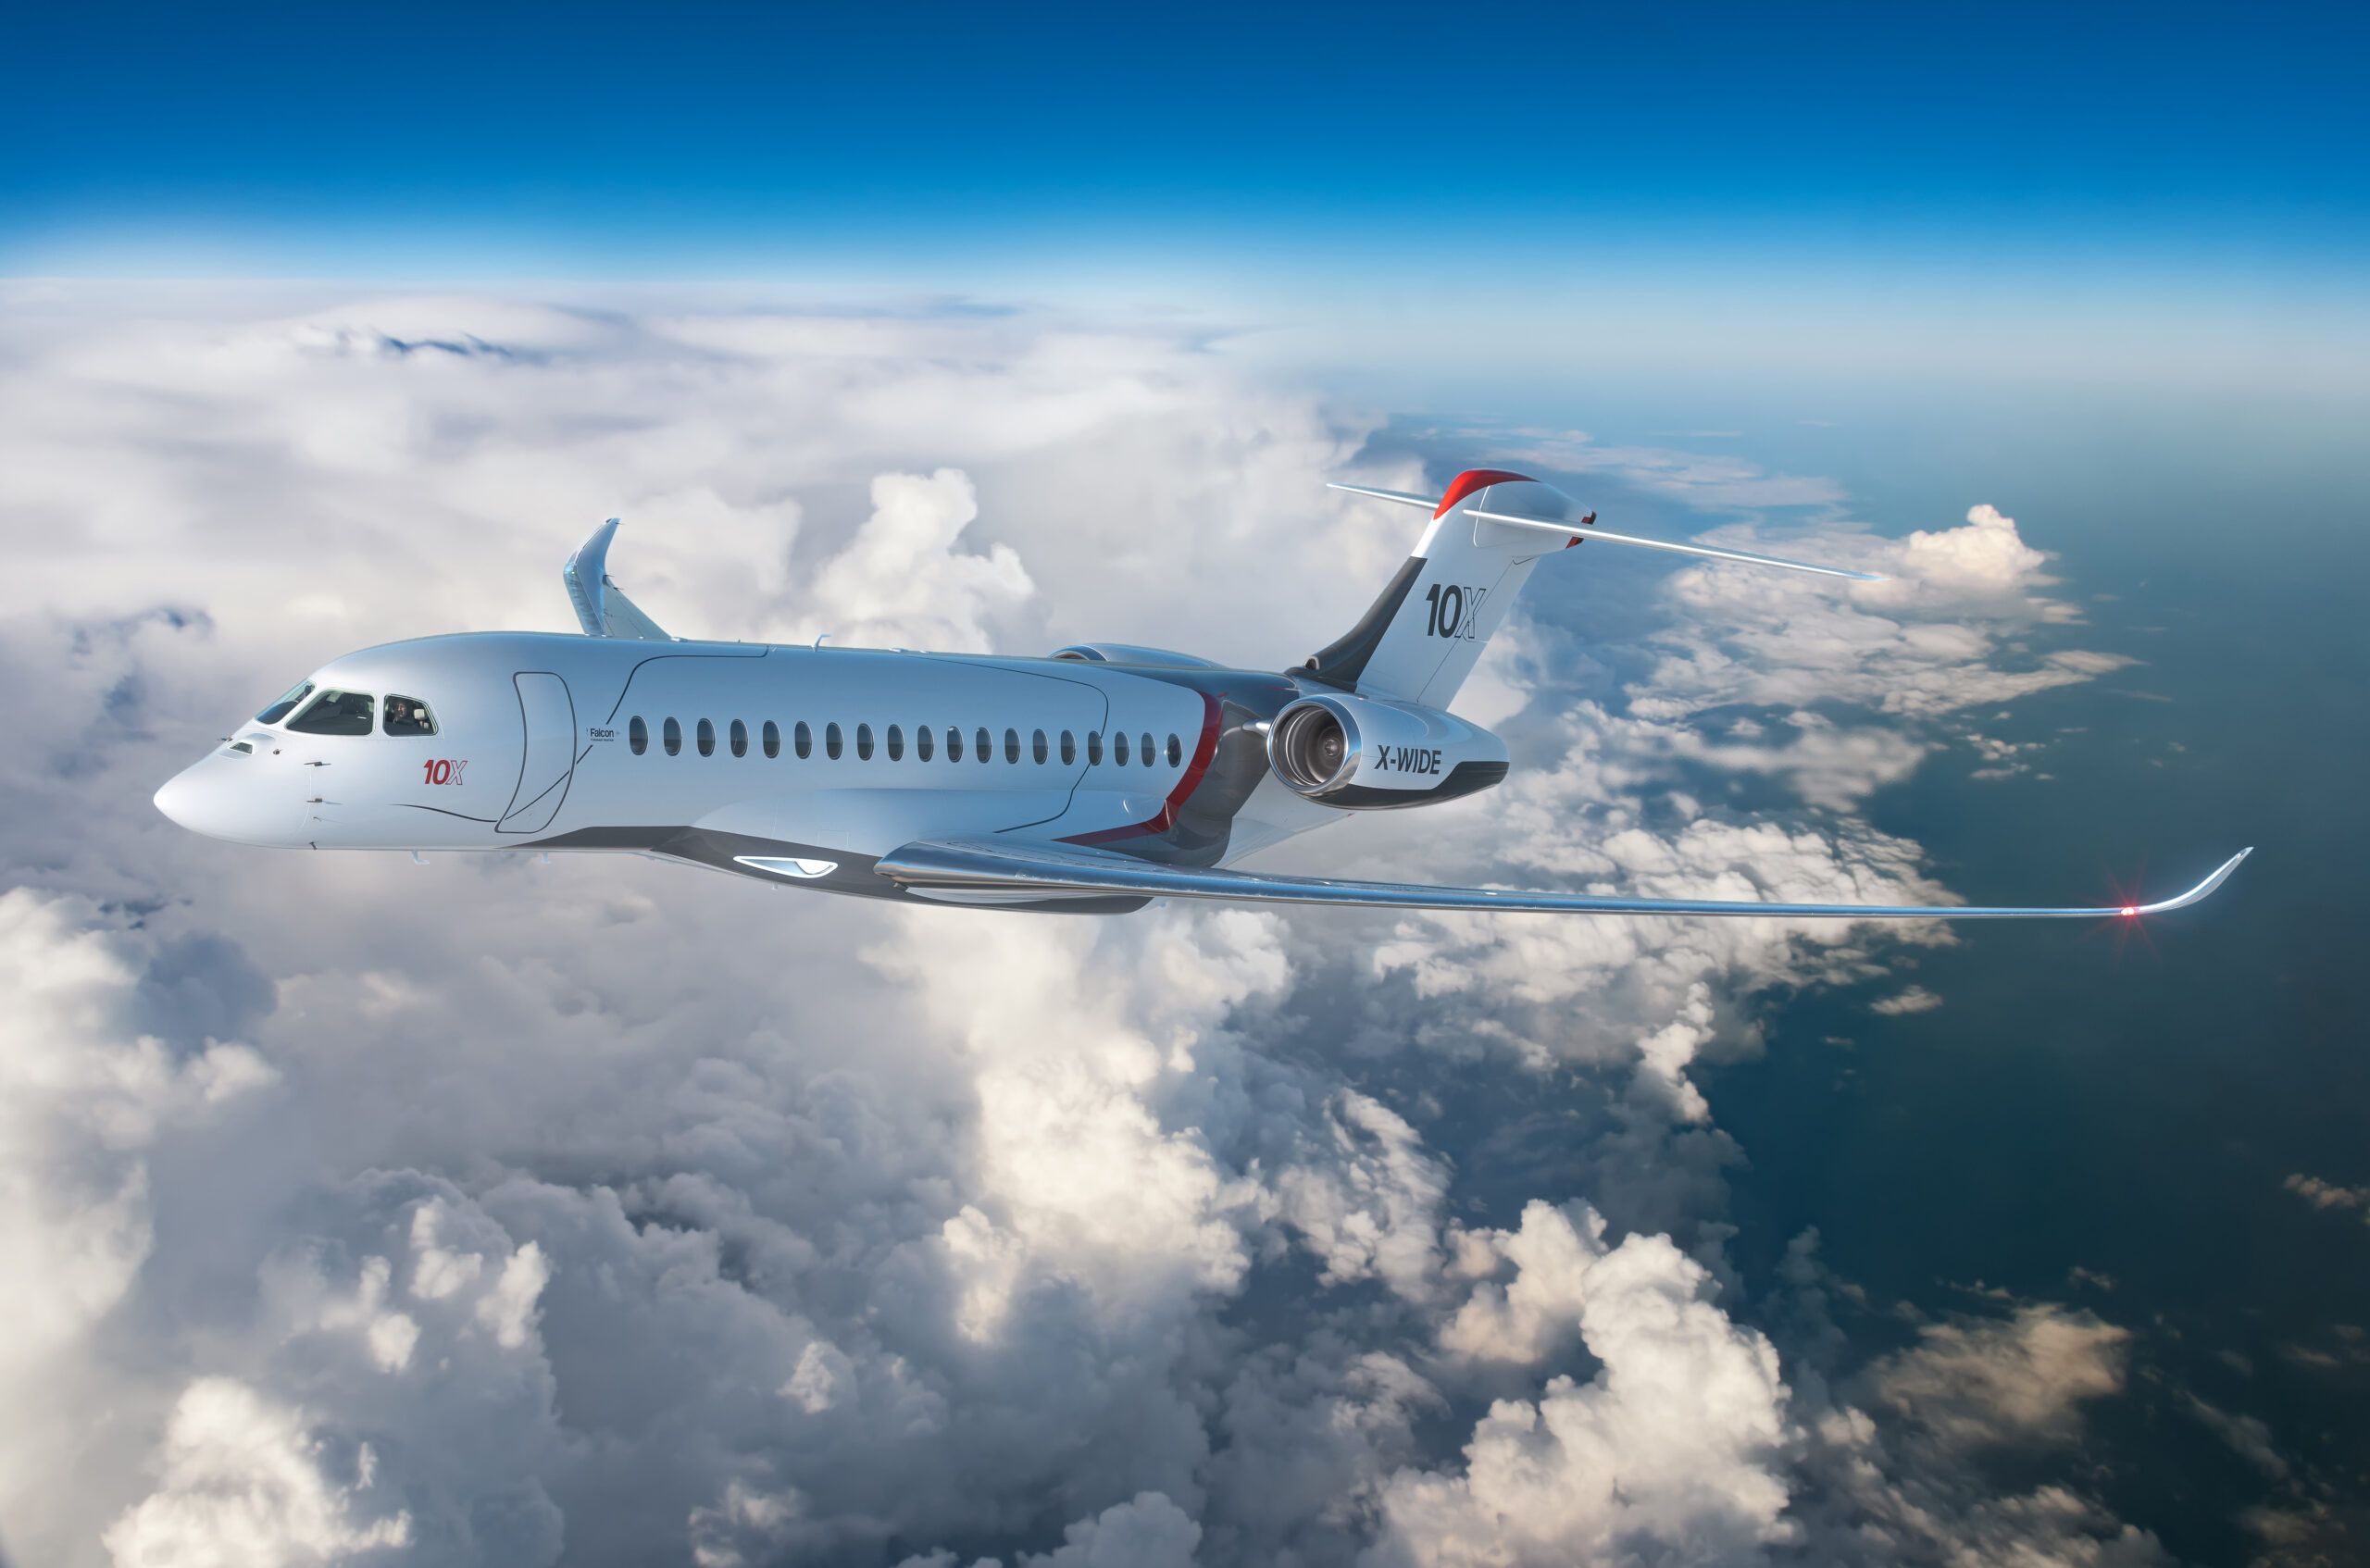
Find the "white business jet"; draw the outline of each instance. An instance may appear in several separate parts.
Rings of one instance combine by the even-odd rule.
[[[1867,920],[2131,916],[2185,907],[2211,894],[2248,853],[2243,850],[2187,892],[2153,904],[2090,907],[1905,906],[1711,901],[1356,881],[1229,868],[1232,861],[1353,812],[1424,807],[1491,788],[1509,771],[1507,747],[1447,708],[1537,563],[1585,540],[1865,581],[1866,574],[1601,529],[1556,489],[1516,473],[1484,468],[1460,474],[1439,498],[1347,485],[1333,487],[1429,513],[1423,539],[1369,610],[1346,634],[1290,671],[1244,670],[1153,648],[1096,642],[1023,658],[676,640],[660,629],[606,576],[612,518],[562,568],[585,635],[479,632],[393,643],[341,656],[301,681],[154,797],[163,814],[193,830],[243,844],[340,849],[636,852],[790,886],[894,900],[1092,914],[1126,913],[1161,897],[1367,907]]]

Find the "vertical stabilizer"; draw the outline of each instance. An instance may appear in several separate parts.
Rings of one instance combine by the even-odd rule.
[[[1578,540],[1472,517],[1466,510],[1503,510],[1543,520],[1583,524],[1578,506],[1559,490],[1523,475],[1498,469],[1476,469],[1458,474],[1443,494],[1416,549],[1354,628],[1310,659],[1309,673],[1342,688],[1446,707],[1459,690],[1538,559]]]

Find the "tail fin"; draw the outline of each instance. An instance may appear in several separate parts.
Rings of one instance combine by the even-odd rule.
[[[1505,470],[1476,469],[1458,474],[1436,506],[1428,497],[1337,482],[1329,487],[1433,511],[1431,526],[1379,598],[1349,633],[1307,661],[1307,672],[1333,685],[1444,707],[1453,700],[1540,556],[1588,541],[1862,581],[1883,581],[1874,574],[1706,544],[1664,541],[1594,528],[1594,511],[1580,516],[1573,500],[1550,485]]]
[[[1454,697],[1540,556],[1578,541],[1575,538],[1466,516],[1467,509],[1510,512],[1577,528],[1584,521],[1575,502],[1553,487],[1508,470],[1473,469],[1457,475],[1435,506],[1428,497],[1338,486],[1399,503],[1433,506],[1431,524],[1411,555],[1355,627],[1308,661],[1307,671],[1328,684],[1444,707]]]

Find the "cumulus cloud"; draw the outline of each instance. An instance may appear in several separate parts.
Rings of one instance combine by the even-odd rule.
[[[236,1381],[206,1377],[192,1384],[176,1404],[161,1450],[159,1487],[106,1531],[104,1543],[119,1562],[191,1564],[193,1568],[284,1568],[344,1561],[372,1551],[412,1546],[411,1519],[402,1511],[368,1517],[366,1499],[377,1481],[378,1457],[367,1443],[336,1456],[306,1430],[301,1412],[269,1403]]]
[[[1156,1492],[1146,1492],[1066,1529],[1064,1544],[1052,1553],[1023,1555],[1020,1568],[1191,1568],[1202,1528],[1168,1499]]]
[[[2096,678],[2131,662],[2120,655],[2031,642],[2035,628],[2067,626],[2080,618],[2071,602],[2051,594],[2046,554],[2025,542],[2014,520],[1989,505],[1977,505],[1959,529],[1917,531],[1900,541],[1839,532],[1822,533],[1820,546],[1831,563],[1879,574],[1889,580],[1836,588],[1824,579],[1694,567],[1680,575],[1672,591],[1695,614],[1658,640],[1665,652],[1648,680],[1633,691],[1633,712],[1667,718],[1727,702],[1801,706],[1822,701],[1849,702],[1903,717],[1927,719]],[[1755,528],[1736,525],[1703,536],[1713,541],[1768,549],[1774,542]]]
[[[2052,1444],[2068,1429],[2026,1385],[2116,1347],[2073,1317],[2002,1344],[1974,1325],[1920,1342],[1852,1403],[1793,1388],[1724,1254],[1726,1140],[1693,1064],[1757,1049],[1767,992],[1882,978],[1901,948],[1947,937],[1821,925],[1269,915],[1179,908],[1103,924],[871,909],[621,861],[273,855],[198,841],[155,818],[147,793],[234,716],[348,646],[468,626],[569,627],[555,565],[600,516],[628,517],[611,567],[661,623],[681,632],[1032,650],[1115,634],[1275,666],[1347,626],[1408,545],[1404,528],[1323,497],[1327,477],[1418,487],[1414,463],[1362,457],[1373,421],[1249,376],[1175,323],[929,306],[846,312],[415,297],[250,301],[66,290],[11,314],[0,359],[1,498],[20,579],[0,652],[27,743],[0,757],[1,958],[13,999],[0,1065],[0,1251],[19,1280],[0,1347],[0,1545],[29,1561],[639,1562],[1375,1562],[1747,1557],[1899,1515],[1956,1469],[1959,1426]],[[1475,701],[1539,743],[1514,780],[1418,836],[1345,827],[1318,853],[1378,872],[1747,897],[1943,900],[1917,846],[1855,815],[1967,703],[2107,667],[2022,638],[2061,624],[2037,554],[2000,516],[1859,550],[1916,585],[1867,602],[1672,579],[1635,684],[1558,667],[1556,645],[1516,623]],[[1459,1186],[1476,1149],[1439,1105],[1476,1081],[1575,1146],[1583,1186],[1485,1200]],[[1635,452],[1611,454],[1701,505],[1833,500],[1830,487]],[[2118,1524],[2076,1493],[1954,1512],[1977,1539],[2115,1539]],[[1760,778],[1790,802],[1748,812],[1715,786]]]
[[[1015,605],[1030,596],[1034,587],[1013,549],[999,544],[984,554],[957,554],[953,547],[979,513],[976,489],[966,474],[942,468],[928,477],[902,474],[879,476],[871,485],[872,513],[845,547],[820,565],[812,582],[813,596],[835,623],[822,628],[847,643],[864,646],[900,646],[973,653],[991,651],[985,615]]]
[[[1452,1322],[1443,1340],[1465,1353],[1534,1360],[1552,1320],[1568,1321],[1601,1368],[1590,1381],[1552,1377],[1535,1400],[1498,1400],[1474,1427],[1460,1471],[1400,1471],[1381,1490],[1382,1534],[1364,1561],[1376,1565],[1728,1560],[1792,1537],[1778,1448],[1786,1433],[1785,1390],[1775,1349],[1707,1301],[1708,1274],[1664,1238],[1634,1235],[1610,1249],[1593,1214],[1572,1217],[1534,1201],[1517,1232],[1490,1238],[1518,1270],[1506,1290],[1487,1287]]]

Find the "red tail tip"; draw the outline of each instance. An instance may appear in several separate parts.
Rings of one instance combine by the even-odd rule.
[[[1529,476],[1505,470],[1483,468],[1461,472],[1450,484],[1434,514],[1435,518],[1444,516],[1451,508],[1473,493],[1494,484],[1505,482],[1534,482]]]

